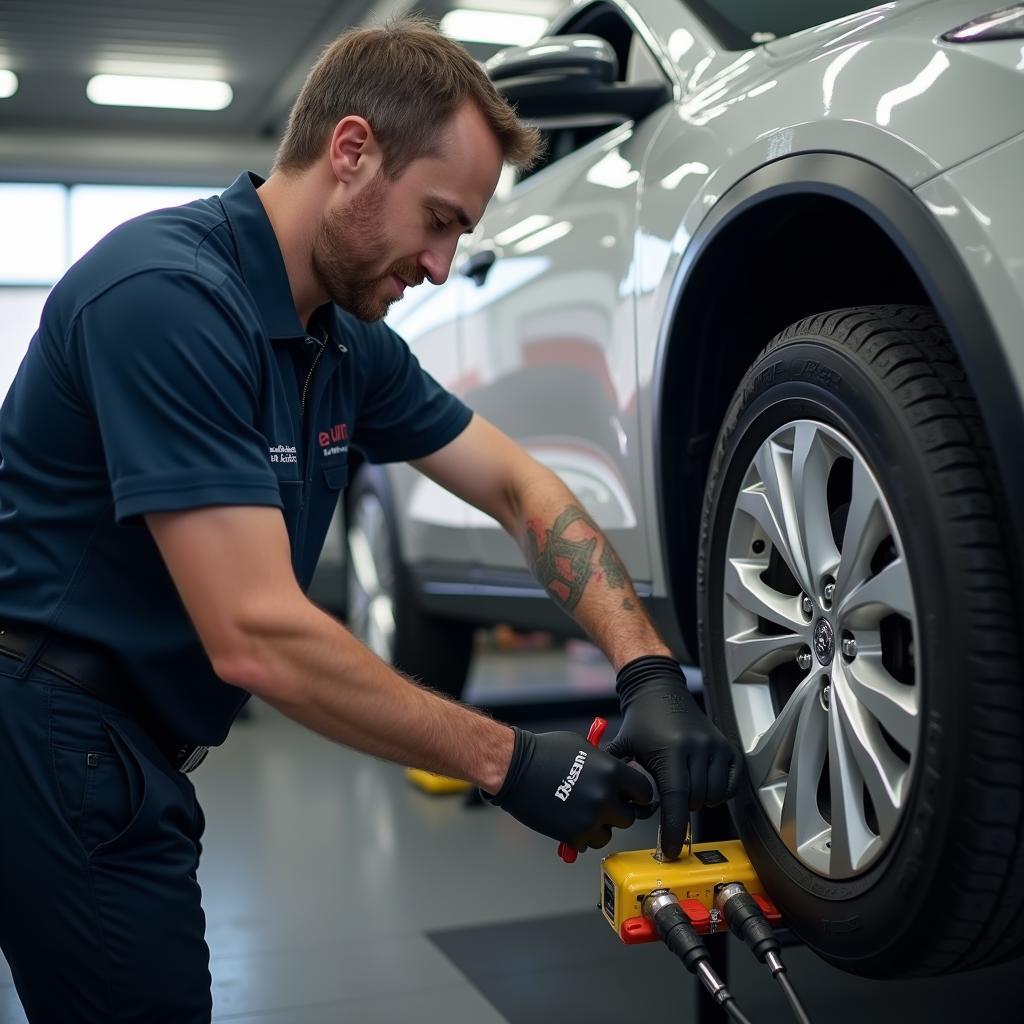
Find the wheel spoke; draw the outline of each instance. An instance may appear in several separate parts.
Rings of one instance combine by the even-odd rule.
[[[852,495],[842,542],[841,558],[836,573],[835,601],[840,604],[844,597],[871,574],[870,563],[880,543],[891,533],[885,514],[880,493],[867,468],[858,457],[853,459]]]
[[[801,706],[795,733],[793,752],[782,810],[780,833],[791,849],[798,849],[820,838],[828,829],[828,824],[822,816],[818,807],[817,792],[827,750],[827,714],[818,699],[816,686],[813,681]]]
[[[913,592],[906,564],[902,558],[898,558],[886,565],[882,571],[849,590],[839,605],[839,615],[842,625],[853,629],[874,626],[889,612],[896,612],[914,622]]]
[[[828,737],[830,775],[831,817],[832,824],[831,839],[830,875],[842,877],[852,875],[871,855],[872,847],[881,843],[867,825],[863,802],[863,780],[838,714],[830,710]]]
[[[744,490],[736,506],[750,513],[761,526],[801,587],[807,592],[811,592],[813,582],[807,567],[800,540],[799,515],[793,492],[792,469],[792,451],[774,441],[769,441],[760,448],[754,460],[754,465],[760,477],[760,483]]]
[[[845,668],[846,681],[853,695],[878,721],[903,749],[913,756],[917,749],[919,729],[919,704],[917,687],[904,685],[896,681],[883,666],[880,653],[862,652]]]
[[[358,526],[353,526],[349,532],[349,551],[350,559],[357,583],[363,592],[371,598],[380,591],[380,582],[370,543],[363,529]]]
[[[846,684],[844,674],[840,671],[834,675],[832,689],[833,715],[838,719],[850,753],[856,763],[860,777],[869,792],[875,810],[882,842],[887,841],[894,831],[901,809],[906,766],[891,750],[881,735],[877,723],[855,697]],[[857,811],[863,813],[860,802]]]
[[[726,638],[726,654],[727,672],[731,682],[742,681],[746,678],[755,677],[755,681],[761,682],[772,668],[782,663],[794,659],[800,648],[806,645],[805,637],[791,633],[782,636],[762,634],[756,627]]]
[[[364,635],[365,624],[369,600],[368,596],[358,582],[355,572],[350,559],[348,569],[347,608],[347,624],[359,635]]]
[[[805,703],[817,700],[816,679],[809,677],[799,685],[771,725],[756,741],[752,749],[747,753],[746,762],[749,776],[755,788],[759,789],[776,784],[789,769],[801,714]]]
[[[730,559],[726,565],[725,582],[725,593],[742,608],[753,615],[764,618],[773,623],[786,627],[791,634],[807,630],[807,625],[802,616],[799,598],[782,594],[767,585],[759,578],[764,568],[762,563],[743,559]]]
[[[369,645],[379,657],[389,662],[393,661],[394,651],[393,639],[395,628],[392,603],[389,598],[384,595],[378,595],[376,599],[371,603],[369,620],[371,641]]]
[[[793,491],[797,512],[796,526],[803,559],[809,570],[811,586],[815,588],[824,577],[835,573],[840,557],[832,533],[828,500],[828,482],[831,469],[836,460],[836,453],[827,443],[826,436],[815,424],[806,422],[798,425],[795,432],[792,469]]]

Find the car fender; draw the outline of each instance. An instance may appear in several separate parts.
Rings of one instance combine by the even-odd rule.
[[[689,594],[673,594],[671,566],[672,544],[665,539],[679,534],[678,525],[666,521],[670,483],[665,474],[669,464],[662,427],[669,405],[681,402],[677,381],[666,379],[666,366],[672,345],[685,344],[686,334],[674,328],[697,319],[701,296],[693,285],[697,270],[715,255],[715,243],[733,223],[756,208],[784,196],[827,196],[849,205],[870,219],[900,251],[946,326],[979,399],[1006,495],[1010,538],[1024,536],[1024,475],[1019,472],[1019,437],[1024,435],[1024,408],[1007,360],[1006,340],[999,336],[960,252],[929,209],[904,182],[870,162],[830,151],[786,156],[759,168],[736,182],[716,202],[689,240],[672,274],[650,359],[640,363],[647,375],[639,396],[649,412],[642,419],[651,426],[648,493],[654,496],[652,515],[657,523],[652,542],[652,563],[662,578],[654,580],[655,594],[667,594],[677,608],[689,605]]]

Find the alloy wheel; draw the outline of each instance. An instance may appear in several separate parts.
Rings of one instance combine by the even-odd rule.
[[[746,469],[733,511],[726,547],[723,611],[725,660],[730,692],[750,778],[767,815],[792,853],[811,870],[835,880],[858,875],[875,862],[894,838],[906,807],[919,745],[922,688],[915,653],[917,619],[910,576],[899,534],[879,482],[853,442],[835,429],[813,420],[790,421],[765,440]]]

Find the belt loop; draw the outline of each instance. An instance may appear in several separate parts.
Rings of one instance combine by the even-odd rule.
[[[50,632],[48,628],[43,628],[26,656],[22,660],[19,664],[14,674],[14,678],[25,679],[35,666],[41,654],[47,640]]]

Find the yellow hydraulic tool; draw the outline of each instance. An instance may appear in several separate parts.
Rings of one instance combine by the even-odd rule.
[[[650,919],[643,914],[644,900],[653,893],[666,890],[673,893],[698,934],[711,934],[726,930],[728,925],[716,902],[722,890],[730,884],[741,883],[752,896],[768,920],[775,924],[780,918],[779,912],[768,898],[741,843],[737,839],[691,845],[678,860],[662,860],[657,849],[614,853],[602,860],[600,904],[603,916],[623,942],[629,944],[658,941],[659,937]]]
[[[407,768],[405,772],[407,780],[422,790],[432,795],[439,795],[457,793],[464,793],[472,788],[472,783],[419,769]]]

